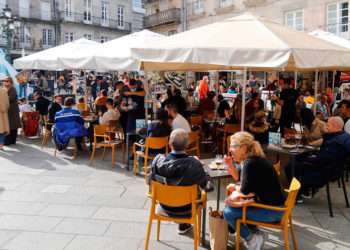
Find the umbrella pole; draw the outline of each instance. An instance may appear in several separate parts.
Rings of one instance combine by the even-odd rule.
[[[145,93],[145,122],[147,127],[148,125],[148,103],[150,99],[151,99],[153,98],[149,98],[149,90],[148,79],[149,81],[148,77],[148,73],[146,70],[144,73],[145,77],[144,78],[144,84],[143,82]]]
[[[244,68],[243,81],[242,96],[242,100],[241,121],[241,131],[244,131],[245,119],[245,109],[246,99],[245,101],[246,96],[246,92],[247,76],[247,68]]]
[[[336,71],[334,69],[332,76],[332,93],[334,94],[335,80]]]
[[[313,112],[315,116],[316,114],[316,104],[317,100],[318,84],[318,80],[319,70],[316,70],[315,73],[315,88],[314,99],[315,99],[313,107]]]
[[[294,89],[297,89],[297,84],[298,76],[298,72],[296,71],[294,71],[294,78],[295,84]]]

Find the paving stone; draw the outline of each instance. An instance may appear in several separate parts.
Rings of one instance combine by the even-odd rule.
[[[131,250],[138,249],[139,246],[141,242],[137,240],[123,239],[124,238],[114,237],[112,238],[106,237],[84,236],[76,236],[69,244],[65,249],[66,250],[127,250],[125,249]]]
[[[74,237],[73,235],[59,234],[48,233],[34,232],[23,232],[9,242],[4,246],[5,249],[14,250],[62,250]]]
[[[62,194],[67,192],[72,186],[68,185],[50,185],[48,186],[40,192],[47,193],[58,193]]]
[[[4,192],[0,192],[0,200],[3,201],[24,201],[29,202],[38,201],[40,194],[32,192],[13,191],[8,191]]]
[[[19,233],[18,231],[14,231],[0,230],[0,248],[6,243],[18,235]]]
[[[4,201],[3,201],[0,201],[0,214],[12,214],[31,215],[36,215],[47,206],[45,203],[25,202]]]
[[[70,234],[94,235],[103,235],[107,229],[111,222],[107,221],[100,220],[84,219],[75,219],[65,218],[54,230],[54,232]]]
[[[101,219],[110,220],[123,221],[144,222],[148,222],[148,219],[149,215],[148,211],[141,209],[135,209],[119,208],[101,207],[96,213],[93,217],[95,219]]]
[[[88,218],[92,216],[96,212],[98,208],[97,207],[87,206],[67,205],[48,205],[45,209],[41,211],[40,215],[47,216],[65,217],[82,218]]]
[[[47,232],[49,231],[57,225],[62,219],[60,218],[49,217],[39,216],[14,215],[11,215],[7,214],[9,215],[4,215],[0,216],[0,229],[13,230],[37,231]]]
[[[76,194],[66,193],[62,194],[54,193],[41,193],[41,195],[37,197],[37,201],[42,202],[46,202],[50,204],[61,204],[76,205],[80,205],[87,201],[92,196],[88,194]],[[0,198],[1,200],[1,195]]]

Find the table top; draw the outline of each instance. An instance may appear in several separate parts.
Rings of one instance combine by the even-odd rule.
[[[217,179],[231,177],[231,174],[228,172],[227,167],[226,165],[224,169],[215,169],[215,170],[210,168],[209,166],[215,159],[213,158],[209,158],[211,159],[205,159],[200,161],[202,162],[204,166],[206,171],[212,179]]]
[[[82,118],[85,120],[83,121],[88,122],[94,122],[98,121],[98,117],[96,116],[92,117],[94,116],[87,116]]]
[[[317,151],[318,149],[318,147],[308,146],[302,146],[291,148],[286,148],[280,145],[271,144],[266,147],[266,148],[268,151],[280,153],[290,155],[298,155],[309,152]]]

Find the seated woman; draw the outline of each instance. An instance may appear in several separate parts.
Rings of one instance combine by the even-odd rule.
[[[252,135],[246,132],[237,132],[231,138],[230,150],[232,155],[231,161],[241,164],[241,185],[235,185],[234,190],[226,200],[226,206],[224,210],[224,217],[228,222],[231,229],[235,231],[236,225],[236,220],[242,218],[242,206],[247,205],[255,201],[263,204],[275,206],[283,206],[285,199],[276,173],[271,163],[266,159],[260,144],[254,139]],[[277,222],[281,220],[283,213],[259,208],[251,208],[247,206],[247,219],[252,219],[263,222]],[[255,228],[253,232],[252,228],[242,224],[240,233],[247,243],[249,249],[262,249],[264,241],[264,234]],[[234,167],[230,163],[229,168]],[[227,163],[230,159],[226,159]]]
[[[327,126],[325,122],[314,116],[312,111],[307,108],[303,108],[305,109],[301,109],[300,115],[304,131],[303,133],[304,141],[307,144],[315,146],[321,146],[322,142],[322,138],[323,136],[327,131]]]
[[[77,110],[82,114],[84,111],[88,111],[89,109],[84,97],[80,97],[78,100],[78,104],[76,106]]]
[[[254,135],[255,140],[262,144],[267,144],[268,142],[268,137],[269,125],[266,121],[266,115],[264,111],[258,111],[254,116],[254,118],[253,122],[250,123],[248,127],[249,131]]]

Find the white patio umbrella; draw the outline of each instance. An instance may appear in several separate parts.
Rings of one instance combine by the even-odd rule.
[[[146,30],[142,31],[133,33],[110,41],[103,44],[98,48],[87,53],[86,53],[84,57],[80,57],[75,62],[83,68],[90,69],[94,69],[100,71],[113,71],[117,70],[124,71],[136,71],[140,70],[140,61],[135,59],[131,55],[131,47],[137,47],[148,46],[154,44],[161,38],[166,36]],[[66,57],[61,60],[65,63],[72,60],[68,57]]]
[[[350,69],[350,51],[302,32],[297,31],[260,17],[256,17],[250,14],[245,14],[219,22],[214,23],[161,39],[158,43],[147,46],[132,48],[132,55],[142,61],[142,69],[147,70],[226,70],[244,69],[243,94],[245,91],[247,70],[260,70],[315,71],[318,76],[318,70]],[[242,117],[244,117],[245,98],[243,96]],[[242,129],[244,124],[244,119],[242,119]]]
[[[308,33],[313,36],[331,43],[345,48],[350,49],[350,42],[349,40],[338,36],[332,33],[322,30],[319,29]],[[334,89],[336,71],[333,71],[332,84],[332,89]]]
[[[66,69],[70,70],[79,69],[83,69],[81,64],[78,63],[80,58],[89,52],[95,50],[100,44],[100,43],[82,38],[77,40],[32,54],[24,57],[19,58],[14,61],[14,67],[18,69],[22,69],[24,70],[28,69],[47,70],[59,70]],[[63,59],[69,58],[71,60],[60,60]]]

